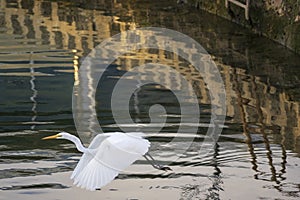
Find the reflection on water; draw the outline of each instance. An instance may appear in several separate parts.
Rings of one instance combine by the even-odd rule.
[[[64,1],[14,1],[2,0],[0,4],[0,116],[0,180],[1,196],[14,199],[26,198],[61,199],[86,196],[88,198],[99,197],[98,192],[105,198],[120,199],[152,199],[164,197],[172,199],[235,199],[248,197],[252,199],[261,198],[298,199],[300,195],[299,185],[300,123],[299,67],[300,57],[263,38],[252,35],[240,27],[213,16],[163,1],[148,4],[128,2],[94,1],[91,5],[78,0],[74,2]],[[132,114],[138,124],[124,124],[116,126],[112,117],[109,102],[111,88],[123,73],[135,66],[151,62],[168,65],[184,76],[193,87],[188,87],[169,71],[157,71],[149,70],[153,75],[153,80],[161,80],[179,91],[188,88],[197,92],[201,113],[199,124],[184,124],[188,126],[198,126],[198,134],[190,148],[180,159],[175,161],[171,147],[155,155],[161,163],[172,161],[173,172],[165,173],[153,171],[146,161],[141,160],[131,167],[135,173],[122,173],[117,180],[96,193],[89,193],[72,186],[69,176],[80,155],[69,142],[61,141],[41,142],[40,138],[52,132],[63,130],[75,133],[72,112],[72,88],[79,80],[78,68],[81,60],[94,47],[106,38],[122,31],[144,26],[167,27],[184,33],[195,39],[212,55],[225,83],[227,112],[226,122],[218,144],[212,152],[204,157],[199,156],[198,152],[210,119],[210,97],[204,81],[195,68],[177,55],[168,52],[143,49],[118,58],[109,69],[109,75],[100,88],[96,101],[87,94],[77,91],[83,100],[90,105],[82,115],[82,120],[90,120],[91,105],[97,105],[97,114],[105,131],[114,131],[123,126],[137,130],[149,123],[149,107],[156,101],[162,101],[167,112],[167,125],[160,134],[154,134],[150,138],[153,145],[152,150],[158,149],[172,139],[178,128],[181,114],[176,101],[169,91],[156,85],[150,85],[137,92],[132,101]],[[190,135],[186,134],[182,138],[182,142]],[[151,173],[143,173],[145,169],[149,169]],[[180,142],[173,145],[181,146]],[[91,81],[92,76],[85,81]]]

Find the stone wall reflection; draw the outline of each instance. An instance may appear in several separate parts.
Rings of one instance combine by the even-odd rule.
[[[268,134],[273,133],[273,140],[284,146],[292,147],[293,151],[300,153],[300,136],[299,95],[286,86],[288,81],[293,82],[293,76],[286,66],[272,66],[272,58],[267,58],[257,70],[255,63],[260,63],[252,58],[258,54],[244,47],[239,47],[237,43],[224,38],[220,32],[203,32],[199,40],[204,47],[214,49],[223,49],[228,48],[232,50],[221,53],[217,50],[211,51],[215,56],[215,61],[219,68],[225,82],[227,94],[227,115],[230,119],[227,123],[241,123],[245,137],[249,139],[256,134],[260,134],[266,139]],[[146,11],[141,9],[134,12],[125,4],[108,1],[96,1],[92,7],[76,0],[79,6],[75,8],[66,6],[71,2],[27,1],[16,1],[0,0],[0,33],[13,35],[24,38],[24,44],[45,45],[50,49],[62,49],[71,50],[74,54],[74,65],[75,81],[79,59],[88,54],[90,50],[103,40],[118,32],[129,29],[133,29],[140,24],[144,24],[147,17],[142,14]],[[190,65],[179,59],[177,55],[169,55],[165,52],[152,52],[148,50],[138,51],[135,56],[123,56],[116,61],[120,69],[127,70],[131,68],[133,63],[143,64],[150,61],[154,63],[158,62],[171,66],[187,77],[191,84],[199,89],[199,102],[203,104],[210,103],[209,95],[202,78]],[[170,27],[179,31],[188,32],[191,37],[198,38],[201,29],[194,24],[181,26],[185,18],[173,16]],[[126,10],[126,21],[112,14],[108,14],[102,9],[108,6],[119,11]],[[241,61],[244,66],[238,67],[232,67],[230,59]],[[165,11],[157,12],[158,17],[165,18],[170,17]],[[174,84],[174,81],[167,79],[172,75],[165,75],[167,84]],[[259,70],[263,72],[269,76],[254,75]],[[176,83],[177,89],[185,88],[180,83]],[[11,60],[15,60],[17,55],[11,56]],[[162,72],[153,76],[159,78]],[[214,26],[208,24],[205,26]]]

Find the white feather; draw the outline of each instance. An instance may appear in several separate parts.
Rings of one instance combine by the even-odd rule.
[[[106,185],[114,179],[119,173],[130,165],[138,159],[148,151],[150,145],[149,141],[143,138],[144,134],[140,133],[110,133],[106,134],[100,134],[96,136],[92,142],[89,147],[84,153],[75,169],[74,170],[71,177],[74,181],[74,184],[78,186],[92,191],[98,188],[100,188]]]

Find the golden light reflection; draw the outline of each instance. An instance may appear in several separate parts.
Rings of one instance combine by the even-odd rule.
[[[129,7],[126,15],[131,19],[127,21],[122,21],[121,17],[104,15],[102,11],[85,9],[85,10],[77,10],[70,15],[65,9],[65,7],[60,7],[58,2],[54,2],[46,3],[42,1],[33,1],[32,7],[33,12],[28,20],[25,16],[27,11],[21,1],[16,2],[17,6],[9,7],[6,1],[1,1],[1,8],[4,12],[4,25],[7,33],[16,34],[20,35],[25,39],[35,42],[35,47],[42,51],[57,47],[73,52],[72,63],[75,85],[79,84],[79,59],[87,53],[104,39],[109,37],[114,34],[112,27],[117,27],[118,32],[134,29],[139,26],[138,15],[135,16],[133,10]],[[241,122],[240,112],[236,102],[241,101],[245,110],[245,116],[248,122],[257,122],[257,115],[263,119],[262,123],[268,126],[274,124],[280,126],[282,130],[286,129],[292,132],[294,137],[299,138],[300,121],[299,112],[299,101],[291,101],[288,94],[272,85],[267,81],[263,81],[258,77],[247,74],[246,70],[238,68],[235,71],[237,79],[242,91],[241,96],[238,95],[232,84],[233,80],[232,75],[233,69],[231,66],[223,64],[221,59],[215,59],[217,64],[221,72],[226,85],[227,97],[227,115],[232,118],[232,122]],[[205,84],[198,73],[194,70],[192,66],[187,65],[179,60],[178,55],[170,55],[162,50],[154,53],[149,50],[144,49],[131,55],[126,55],[117,59],[116,64],[123,70],[129,70],[136,61],[140,65],[150,62],[155,63],[159,62],[163,64],[171,66],[189,79],[191,83],[199,86],[200,103],[209,103],[209,96],[205,88]],[[164,74],[167,84],[173,84],[171,80],[172,75]],[[117,2],[110,5],[121,10],[122,4]],[[34,47],[29,45],[25,47],[20,47],[16,46],[16,51]],[[48,58],[41,53],[41,57],[35,57],[35,60]],[[34,68],[42,67],[46,64],[33,64]],[[256,87],[247,79],[254,79]],[[181,83],[176,83],[178,89],[182,89]],[[12,68],[20,68],[19,64],[15,64]],[[191,47],[190,56],[193,56],[193,50]],[[249,56],[248,50],[243,57]],[[1,65],[0,68],[9,67],[6,65]],[[141,42],[143,42],[143,35],[140,35]],[[158,74],[153,76],[159,78],[161,75]],[[109,52],[103,52],[103,57],[104,55]],[[123,33],[122,37],[127,37]],[[64,65],[69,67],[69,63]],[[299,139],[295,139],[294,141],[299,141]]]
[[[18,55],[14,54],[7,55],[1,54],[0,58],[5,57],[9,61],[26,58],[28,49],[34,49],[42,53],[34,55],[34,60],[53,61],[52,57],[45,52],[58,49],[62,49],[71,54],[68,58],[61,56],[54,59],[64,62],[63,67],[69,67],[58,71],[63,72],[74,73],[74,86],[80,85],[79,60],[85,56],[102,41],[117,33],[128,30],[135,30],[144,18],[135,18],[131,9],[128,15],[130,19],[126,21],[116,16],[104,15],[101,10],[79,9],[72,12],[64,7],[60,7],[58,2],[34,1],[32,7],[33,13],[28,17],[27,10],[20,4],[24,1],[16,1],[17,7],[9,7],[6,0],[2,0],[0,5],[3,10],[3,27],[8,35],[17,35],[24,44],[11,47],[10,52],[24,52]],[[293,151],[300,153],[300,112],[299,99],[292,99],[289,91],[280,87],[282,72],[285,66],[268,66],[276,72],[267,72],[271,75],[276,74],[278,79],[276,83],[268,77],[260,77],[250,73],[245,69],[230,66],[215,56],[215,61],[223,78],[227,95],[226,99],[228,124],[242,124],[244,140],[251,156],[252,170],[259,172],[259,155],[256,151],[255,138],[261,136],[271,172],[272,179],[276,182],[276,174],[282,175],[281,171],[275,169],[272,155],[273,151],[270,140],[281,145],[282,158],[282,171],[284,171],[286,159],[286,148],[291,146]],[[167,71],[151,71],[153,81],[163,79],[166,85],[171,85],[178,90],[187,90],[192,93],[196,89],[200,104],[211,104],[210,96],[202,77],[190,64],[183,61],[179,56],[160,49],[156,51],[149,49],[142,49],[122,56],[115,61],[118,70],[127,71],[138,65],[143,65],[150,62],[168,65],[186,77],[192,87],[184,85],[180,79]],[[96,104],[93,95],[95,89],[93,85],[93,75],[90,70],[86,76],[86,87],[73,92],[82,97],[82,102],[87,102],[92,112]],[[36,68],[49,67],[48,63],[25,65],[27,64],[1,64],[0,69]],[[199,31],[198,27],[188,27],[191,37],[198,38],[200,33],[210,45],[215,35],[209,32],[207,36]],[[245,55],[231,48],[230,55],[245,58],[247,62],[251,60],[251,53],[247,50]],[[21,76],[33,76],[44,75],[40,73],[15,72],[11,74],[7,73],[0,75]],[[227,47],[229,41],[217,41],[221,49]],[[62,67],[61,63],[55,63],[50,66]],[[188,56],[194,56],[193,46]],[[119,10],[123,3],[115,3]],[[4,47],[0,47],[0,52],[8,51]],[[206,72],[210,77],[213,82],[213,74]],[[110,52],[102,52],[102,58]],[[140,39],[142,43],[145,37],[141,34]],[[174,24],[178,24],[177,18],[174,18]],[[126,34],[122,32],[121,37],[126,38]],[[98,117],[93,112],[92,118]],[[16,39],[9,38],[10,42]],[[164,41],[168,38],[160,38]],[[93,129],[92,124],[89,130]]]
[[[78,61],[79,57],[75,55],[73,59],[74,74],[74,84],[75,86],[79,85],[80,81],[79,83],[79,66],[78,68],[79,63]],[[74,53],[74,50],[73,51]]]

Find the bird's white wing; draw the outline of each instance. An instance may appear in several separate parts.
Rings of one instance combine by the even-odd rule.
[[[110,182],[118,175],[119,171],[113,169],[105,165],[100,162],[93,156],[90,157],[92,157],[82,171],[78,172],[72,179],[74,180],[74,184],[82,188],[93,191],[100,188],[104,186]]]
[[[75,179],[74,178],[78,173],[82,172],[82,171],[88,163],[92,160],[93,156],[93,155],[88,153],[84,153],[78,163],[71,176],[71,179]],[[89,147],[90,150],[99,148],[100,144],[107,138],[110,136],[106,134],[99,134],[97,135],[96,135],[90,144]]]
[[[149,141],[138,136],[134,136],[121,133],[115,133],[110,136],[102,141],[97,149],[91,149],[83,155],[73,173],[71,177],[76,185],[89,190],[94,190],[102,187],[107,184],[115,178],[118,174],[118,173],[126,168],[143,155],[147,152],[150,145]],[[91,142],[91,147],[94,147]]]

